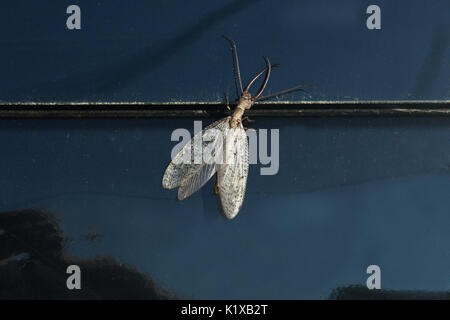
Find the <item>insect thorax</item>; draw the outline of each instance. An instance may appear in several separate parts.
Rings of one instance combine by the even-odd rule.
[[[242,126],[242,117],[245,111],[246,110],[250,109],[253,103],[251,96],[249,93],[243,93],[239,99],[237,106],[234,112],[233,113],[232,118],[230,122],[230,126],[233,127],[240,125]]]

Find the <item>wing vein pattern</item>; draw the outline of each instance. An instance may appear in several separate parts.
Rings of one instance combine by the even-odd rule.
[[[182,149],[174,158],[167,168],[163,177],[162,184],[165,189],[171,189],[179,187],[178,194],[178,199],[182,200],[190,196],[198,190],[216,173],[218,164],[214,162],[210,163],[206,163],[203,158],[202,150],[206,149],[213,150],[213,154],[216,152],[222,152],[224,143],[223,139],[218,139],[208,136],[208,129],[215,129],[222,134],[222,137],[226,137],[229,130],[229,123],[230,117],[226,117],[211,124],[202,131],[197,133]],[[194,156],[197,152],[202,155],[201,163],[194,163]],[[183,163],[182,159],[190,159],[190,163]],[[195,139],[201,139],[200,144],[194,143]],[[203,149],[198,150],[199,146]]]
[[[223,210],[227,218],[232,219],[237,215],[243,203],[246,187],[249,165],[248,144],[246,132],[242,127],[236,127],[229,130],[226,136],[225,141],[224,152],[225,162],[218,167],[218,178],[220,198]]]

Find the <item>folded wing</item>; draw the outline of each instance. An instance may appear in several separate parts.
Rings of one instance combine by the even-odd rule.
[[[208,163],[203,160],[203,150],[207,149],[212,150],[217,150],[214,152],[222,152],[223,148],[223,139],[208,136],[209,129],[215,129],[222,134],[222,138],[226,136],[229,129],[229,117],[227,117],[215,122],[194,136],[182,149],[174,158],[167,168],[162,179],[162,184],[165,189],[171,189],[179,187],[178,198],[182,200],[190,196],[203,186],[215,173],[217,169],[217,164],[213,162]],[[194,154],[198,153],[202,155],[201,163],[194,163]],[[190,159],[190,164],[182,161],[184,159]],[[197,139],[201,139],[199,144],[193,143]],[[202,150],[198,150],[201,145]]]
[[[236,127],[229,130],[226,136],[224,149],[225,155],[225,163],[221,164],[218,169],[218,178],[220,198],[223,210],[227,218],[232,219],[237,215],[243,203],[245,192],[249,166],[248,143],[245,130],[241,127]]]

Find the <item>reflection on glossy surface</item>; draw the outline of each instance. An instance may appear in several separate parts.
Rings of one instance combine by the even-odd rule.
[[[81,261],[90,261],[96,257],[112,256],[116,261],[133,267],[138,273],[150,274],[154,282],[167,291],[183,298],[329,298],[334,288],[367,283],[366,267],[375,263],[381,267],[383,290],[411,290],[443,292],[448,291],[450,263],[448,227],[450,223],[448,191],[450,187],[450,119],[446,118],[343,118],[337,119],[262,119],[251,125],[255,128],[280,128],[280,172],[274,176],[259,176],[259,165],[251,165],[245,204],[236,220],[227,221],[217,213],[217,205],[212,182],[183,203],[176,200],[176,193],[161,189],[161,178],[175,142],[169,141],[172,130],[181,127],[192,129],[192,120],[53,120],[3,121],[0,130],[2,153],[0,160],[0,219],[13,219],[11,211],[17,216],[14,228],[25,228],[24,235],[37,235],[31,242],[40,255],[68,256]],[[59,232],[40,228],[40,219],[17,210],[32,207],[55,213]],[[3,246],[2,264],[32,258],[33,251],[9,249]],[[11,232],[0,222],[0,237],[5,238]],[[101,267],[102,263],[94,259],[90,265]],[[62,239],[71,239],[63,248]]]
[[[149,276],[141,273],[131,266],[121,263],[109,256],[101,256],[93,258],[82,259],[66,254],[65,247],[74,239],[67,239],[52,214],[33,209],[0,213],[0,225],[3,229],[0,239],[2,245],[0,249],[0,299],[163,299],[174,298],[174,296],[158,287]],[[68,290],[66,286],[66,280],[68,276],[65,269],[70,265],[78,265],[82,271],[82,285],[81,290]]]

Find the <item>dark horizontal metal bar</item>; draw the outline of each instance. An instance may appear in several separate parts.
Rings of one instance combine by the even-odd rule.
[[[209,117],[215,117],[230,113],[222,102],[179,102],[157,103],[130,102],[122,103],[109,102],[101,103],[42,103],[25,102],[21,103],[0,103],[0,118],[140,118]],[[295,102],[288,101],[284,102],[266,102],[256,103],[251,109],[246,111],[246,115],[253,117],[349,117],[354,116],[358,117],[375,116],[450,116],[450,101],[310,101],[301,101]]]

